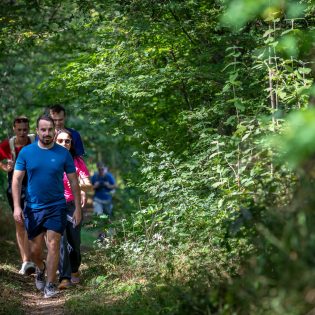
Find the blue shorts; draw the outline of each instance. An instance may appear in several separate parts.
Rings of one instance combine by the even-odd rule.
[[[26,206],[24,209],[25,226],[28,234],[28,238],[31,240],[43,232],[50,230],[54,231],[62,235],[65,229],[67,223],[66,212],[67,207],[65,202],[64,204],[53,205],[46,208],[40,209],[33,209]]]

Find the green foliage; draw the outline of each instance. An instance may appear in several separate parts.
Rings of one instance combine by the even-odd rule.
[[[314,130],[315,113],[314,109],[310,109],[305,111],[294,112],[289,115],[286,122],[286,127],[283,129],[282,134],[272,138],[271,141],[272,146],[279,151],[279,157],[282,161],[286,161],[291,168],[296,168],[306,162],[309,158],[313,156],[315,152],[315,128]]]
[[[307,6],[311,1],[292,1],[270,0],[262,0],[258,1],[250,0],[231,0],[229,4],[228,8],[222,20],[229,25],[235,27],[240,27],[244,26],[247,22],[253,20],[257,17],[262,17],[265,21],[270,21],[285,14],[288,19],[294,19],[302,17]]]
[[[15,261],[15,257],[17,257],[16,244],[11,240],[15,239],[15,229],[13,221],[12,213],[7,204],[0,201],[0,214],[1,212],[0,221],[1,226],[0,235],[0,276],[1,280],[0,287],[0,314],[23,314],[20,291],[21,289],[21,281],[20,276],[16,274],[12,268],[8,263],[8,261]]]
[[[6,314],[13,315],[15,314],[20,315],[24,314],[24,312],[22,308],[21,298],[18,293],[20,288],[18,288],[12,287],[12,272],[11,272],[2,268],[1,266],[0,270],[0,274],[2,281],[0,287],[1,291],[0,296],[0,314]]]
[[[311,180],[306,176],[305,191],[300,175],[288,167],[304,164],[313,153],[314,111],[307,111],[312,96],[313,72],[314,4],[310,1],[257,1],[245,0],[223,1],[154,1],[148,0],[112,1],[87,3],[64,1],[56,8],[51,1],[43,1],[31,10],[39,12],[35,19],[24,23],[29,3],[23,0],[20,7],[7,7],[2,22],[12,19],[1,38],[3,65],[1,69],[5,89],[0,106],[10,114],[0,119],[3,137],[15,113],[25,112],[33,118],[47,105],[58,102],[65,104],[70,114],[69,124],[82,132],[87,151],[87,160],[91,168],[97,159],[106,159],[118,174],[121,181],[117,203],[125,218],[110,225],[116,232],[98,245],[97,260],[87,273],[87,282],[97,289],[67,302],[69,313],[77,313],[84,308],[89,313],[157,314],[303,314],[314,304],[311,265],[313,261],[312,206],[314,200],[309,199]],[[273,146],[266,145],[266,139],[276,134]],[[107,304],[100,306],[108,293],[110,297]],[[13,93],[19,87],[23,95]],[[274,163],[279,156],[282,163]]]

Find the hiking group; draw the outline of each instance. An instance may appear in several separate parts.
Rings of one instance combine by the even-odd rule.
[[[36,136],[29,133],[30,126],[28,118],[24,116],[16,117],[13,122],[13,131],[15,135],[11,139],[6,139],[0,143],[0,168],[8,174],[7,198],[13,213],[15,223],[17,243],[22,261],[22,265],[19,273],[25,275],[35,274],[35,284],[37,289],[43,291],[45,298],[49,298],[57,295],[60,289],[66,289],[80,282],[81,251],[80,253],[82,217],[82,209],[87,202],[86,192],[94,189],[94,213],[99,214],[105,213],[112,217],[112,208],[111,193],[116,187],[115,180],[101,161],[97,164],[99,171],[93,175],[91,184],[89,172],[82,157],[85,153],[80,134],[75,130],[65,126],[66,111],[60,104],[50,107],[49,112],[42,115],[36,121]],[[44,247],[46,243],[48,257],[44,258]],[[59,279],[57,287],[57,269]]]

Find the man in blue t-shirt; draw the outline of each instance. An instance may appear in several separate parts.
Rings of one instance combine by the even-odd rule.
[[[52,118],[54,121],[56,130],[66,129],[70,131],[71,132],[72,140],[75,150],[75,155],[78,156],[83,156],[85,153],[81,137],[79,132],[74,129],[66,127],[65,126],[66,113],[64,107],[58,104],[57,105],[51,106],[49,109],[49,113]]]
[[[67,222],[66,211],[66,202],[64,196],[63,173],[67,174],[75,200],[75,211],[73,217],[77,226],[81,220],[81,212],[80,189],[73,160],[68,150],[59,145],[54,143],[55,128],[53,119],[47,115],[43,115],[38,118],[36,131],[38,137],[38,141],[23,148],[20,153],[16,161],[12,184],[12,193],[14,204],[14,219],[18,222],[24,222],[28,235],[32,258],[36,265],[36,273],[35,282],[37,289],[44,290],[44,298],[54,297],[58,292],[55,285],[57,268],[59,260],[60,240],[65,228]],[[27,175],[26,206],[22,211],[20,199],[22,182],[26,173]],[[42,259],[43,245],[46,241],[48,251],[46,261],[46,265]],[[45,280],[45,272],[47,272],[47,283]]]
[[[108,172],[108,168],[107,168],[102,161],[97,163],[98,172],[95,172],[91,178],[91,182],[93,186],[95,192],[93,200],[94,213],[98,215],[105,213],[111,218],[113,215],[112,194],[116,186],[115,180],[112,174]]]

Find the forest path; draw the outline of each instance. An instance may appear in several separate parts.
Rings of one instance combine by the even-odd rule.
[[[66,298],[65,292],[61,292],[56,298],[44,299],[43,297],[43,293],[36,291],[34,281],[27,281],[22,288],[23,304],[23,309],[25,310],[25,314],[30,315],[43,315],[49,314],[60,315],[64,314],[64,306]]]
[[[65,314],[65,308],[64,308],[66,300],[78,292],[76,289],[84,289],[84,285],[80,284],[68,290],[61,290],[57,297],[45,299],[42,292],[38,291],[35,286],[35,275],[25,276],[18,273],[21,264],[18,250],[15,241],[10,233],[9,237],[0,239],[1,254],[0,263],[0,280],[9,284],[9,289],[4,288],[0,294],[2,300],[10,302],[14,300],[19,304],[23,314],[30,315],[38,315],[51,314],[58,315]],[[82,254],[86,253],[91,248],[85,244],[82,247]],[[0,314],[7,314],[7,310],[6,307],[2,307],[0,302]],[[7,220],[8,226],[6,228],[14,229],[13,221]],[[89,208],[86,217],[90,217],[91,212]],[[22,313],[17,311],[17,315]]]
[[[26,315],[52,314],[57,315],[64,314],[64,306],[66,298],[66,294],[62,292],[57,298],[44,299],[43,294],[35,288],[35,275],[28,276],[22,275],[18,273],[21,264],[20,260],[19,253],[16,247],[15,240],[4,240],[0,240],[2,256],[5,260],[0,262],[0,276],[2,284],[6,282],[6,286],[2,287],[0,294],[3,305],[0,305],[0,314],[6,314],[8,310],[5,304],[11,304],[10,309],[10,315],[14,310],[18,314],[28,314]]]

